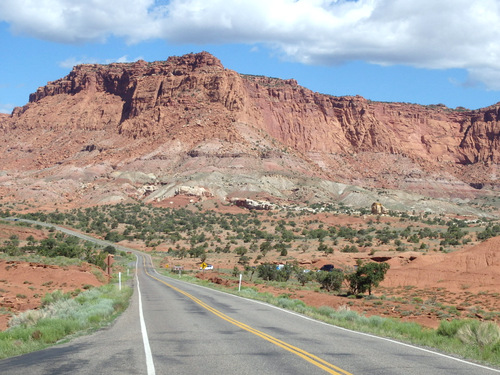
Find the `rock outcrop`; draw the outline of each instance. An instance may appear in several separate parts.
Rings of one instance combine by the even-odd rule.
[[[206,186],[217,196],[225,196],[231,191],[263,191],[272,195],[301,200],[329,198],[329,193],[322,181],[330,181],[373,188],[398,189],[427,196],[472,198],[485,191],[498,189],[498,166],[500,162],[500,104],[480,110],[449,109],[443,106],[422,106],[413,104],[372,102],[361,97],[336,97],[313,92],[299,85],[296,81],[240,74],[224,68],[218,59],[205,52],[155,62],[115,63],[107,65],[88,64],[76,66],[69,75],[40,88],[30,96],[29,103],[14,110],[11,116],[0,116],[4,142],[0,144],[0,160],[8,169],[0,180],[0,194],[24,200],[29,194],[30,186],[66,178],[63,172],[76,167],[83,173],[78,180],[92,185],[92,192],[120,191],[127,197],[133,188],[114,176],[138,172],[155,175],[163,184],[182,185],[189,181]],[[65,196],[90,193],[66,186]],[[317,188],[302,188],[317,179]],[[271,177],[279,184],[269,184]],[[52,189],[63,188],[52,183]]]
[[[371,213],[375,215],[378,215],[385,214],[388,212],[386,208],[379,202],[374,202],[371,206]]]
[[[202,198],[211,197],[212,195],[209,191],[202,187],[196,186],[195,187],[189,186],[179,186],[175,191],[175,195],[181,195],[192,196]]]
[[[234,204],[234,205],[252,210],[271,210],[276,209],[277,206],[267,201],[259,201],[246,198],[231,198],[230,203]]]

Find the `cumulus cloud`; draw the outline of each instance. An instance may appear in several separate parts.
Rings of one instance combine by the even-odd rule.
[[[468,0],[356,0],[172,0],[168,1],[150,0],[1,0],[0,5],[0,19],[10,23],[12,32],[63,43],[103,42],[111,35],[125,38],[131,44],[150,39],[162,38],[172,43],[241,43],[264,45],[282,52],[286,58],[308,64],[337,64],[357,60],[383,65],[400,64],[429,69],[463,68],[469,71],[471,81],[483,82],[492,89],[500,89],[500,2],[493,0],[472,1]]]
[[[5,0],[0,3],[0,19],[10,24],[12,32],[16,34],[28,35],[38,38],[63,43],[103,42],[111,35],[124,37],[131,41],[139,41],[158,36],[158,32],[154,30],[156,26],[154,19],[154,0]]]

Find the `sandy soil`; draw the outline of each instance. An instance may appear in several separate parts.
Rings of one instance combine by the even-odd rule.
[[[107,280],[103,272],[90,265],[85,263],[80,266],[74,266],[62,267],[28,262],[0,260],[0,331],[7,328],[8,321],[12,315],[26,310],[38,308],[41,303],[41,299],[45,294],[58,290],[65,292],[70,292],[78,289],[82,290],[91,286],[100,286]],[[98,278],[95,274],[102,275]]]

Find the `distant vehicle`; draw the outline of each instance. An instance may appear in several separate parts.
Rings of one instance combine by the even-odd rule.
[[[277,270],[280,270],[284,268],[286,266],[283,264],[278,264],[276,267]]]
[[[214,269],[213,265],[208,265],[203,269],[208,270],[212,270]],[[204,268],[200,267],[200,271],[201,270]]]
[[[334,267],[335,269],[334,265],[330,264],[327,264],[323,266],[320,269],[320,271],[325,271],[329,272],[333,271]]]

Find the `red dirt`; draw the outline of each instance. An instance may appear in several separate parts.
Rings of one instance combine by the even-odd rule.
[[[96,272],[94,267],[86,263],[79,266],[72,266],[62,267],[28,262],[0,260],[0,309],[9,312],[0,314],[0,330],[6,330],[11,315],[31,309],[35,309],[39,307],[41,303],[41,299],[45,294],[59,290],[65,292],[69,292],[89,286],[99,286],[103,284],[92,271]],[[101,270],[96,271],[103,274],[101,280],[105,277]]]

